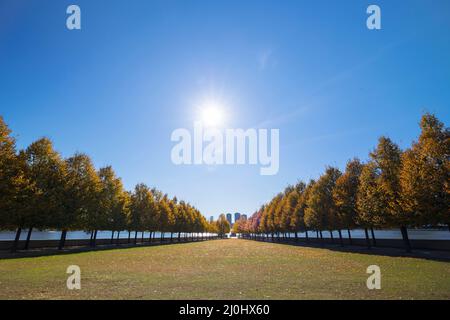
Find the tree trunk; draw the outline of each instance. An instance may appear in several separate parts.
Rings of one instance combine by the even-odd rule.
[[[299,233],[295,232],[295,242],[298,242],[298,234]]]
[[[178,240],[178,243],[180,243],[181,236],[181,232],[178,232],[178,238],[177,236]]]
[[[66,238],[67,230],[63,230],[61,234],[60,242],[59,243],[58,250],[62,250],[64,246]]]
[[[28,250],[29,244],[30,241],[33,228],[34,227],[30,227],[28,231],[28,232],[25,245],[24,249],[27,250]]]
[[[161,232],[160,241],[162,244],[164,240],[164,232]]]
[[[94,230],[91,230],[90,238],[89,245],[90,246],[94,245],[93,244],[93,242]]]
[[[129,244],[131,239],[131,231],[128,231],[128,239],[127,243]]]
[[[320,237],[322,246],[324,245],[324,241],[322,232],[323,231],[319,230]]]
[[[153,232],[151,230],[149,237],[149,243],[153,242],[152,241],[152,236]]]
[[[111,239],[110,244],[113,244],[114,236],[115,231],[112,231]]]
[[[308,230],[306,228],[305,231],[306,241],[309,242]]]
[[[371,233],[373,241],[373,245],[376,246],[376,240],[373,227],[371,227]]]
[[[352,245],[352,240],[351,233],[350,229],[347,229],[348,233],[348,236],[350,245]]]
[[[173,232],[171,232],[170,239],[171,244],[173,241]]]
[[[23,228],[19,227],[16,232],[16,234],[15,239],[11,248],[11,252],[16,252],[18,246],[18,242],[19,242],[22,229]]]
[[[330,235],[331,237],[332,243],[334,243],[334,239],[333,234],[331,230],[329,230]]]
[[[136,246],[137,242],[138,231],[135,231],[134,243]]]
[[[340,244],[343,248],[344,244],[343,241],[342,234],[341,230],[339,228],[338,232],[340,240]]]
[[[144,243],[144,231],[142,231],[141,238],[141,243]]]
[[[116,244],[117,245],[121,244],[120,243],[120,232],[122,231],[118,231],[117,235]]]
[[[407,252],[411,252],[411,247],[408,235],[407,228],[404,226],[403,226],[399,229],[401,229],[402,236],[404,243],[406,251]]]
[[[368,229],[366,228],[364,228],[366,240],[366,242],[368,249],[371,249],[371,243],[369,238]]]
[[[96,247],[96,243],[97,235],[98,230],[95,230],[94,234],[93,243],[93,247]]]

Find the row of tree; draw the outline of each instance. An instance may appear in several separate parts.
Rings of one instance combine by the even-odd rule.
[[[219,236],[219,237],[223,238],[225,235],[226,234],[230,232],[231,228],[230,224],[226,218],[225,214],[220,214],[217,221],[215,223],[216,231]]]
[[[289,233],[305,232],[308,239],[308,230],[317,231],[322,239],[322,231],[328,230],[333,238],[332,230],[337,230],[342,245],[342,229],[346,229],[351,242],[350,229],[361,228],[365,230],[367,243],[370,247],[368,229],[376,228],[400,228],[407,250],[410,250],[407,227],[448,225],[450,230],[450,213],[449,206],[450,184],[450,130],[432,114],[424,114],[420,122],[421,133],[417,142],[413,143],[411,147],[404,151],[387,137],[379,137],[378,146],[370,153],[368,162],[363,163],[356,158],[348,162],[344,172],[334,167],[327,167],[325,173],[316,180],[312,180],[308,183],[300,182],[293,186],[288,186],[283,192],[278,194],[268,203],[264,205],[246,221],[242,220],[235,224],[235,231],[244,234],[254,234],[277,235]]]
[[[85,230],[91,232],[91,245],[94,247],[98,230],[112,230],[112,240],[116,231],[119,238],[121,230],[128,230],[129,234],[134,231],[136,240],[138,232],[150,231],[150,238],[157,232],[170,232],[172,240],[174,232],[180,234],[209,232],[216,233],[217,223],[208,223],[197,209],[184,201],[178,201],[176,197],[172,199],[158,190],[149,188],[144,184],[138,184],[132,192],[126,191],[121,181],[110,166],[96,170],[89,156],[79,153],[65,160],[54,149],[51,141],[46,138],[39,139],[23,150],[16,152],[15,138],[11,135],[11,131],[0,115],[0,230],[17,230],[13,248],[15,250],[23,229],[29,229],[25,248],[27,248],[33,229],[46,229],[61,230],[60,249],[64,246],[67,232],[71,230]]]

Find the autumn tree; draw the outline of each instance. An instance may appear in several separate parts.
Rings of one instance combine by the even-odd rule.
[[[352,243],[350,228],[351,229],[357,226],[357,219],[358,215],[357,208],[357,196],[360,177],[363,166],[359,160],[356,158],[347,163],[345,172],[337,179],[336,184],[333,190],[333,198],[335,202],[337,211],[338,219],[341,223],[341,226],[347,228],[350,243]]]
[[[158,203],[155,197],[153,190],[150,190],[150,194],[148,195],[147,200],[148,203],[147,208],[144,213],[143,219],[144,227],[145,230],[149,231],[150,235],[149,236],[149,241],[152,241],[152,238],[158,230],[159,226],[159,222],[161,214],[160,213],[160,208]]]
[[[268,220],[270,230],[272,234],[272,239],[274,232],[277,236],[278,241],[280,239],[280,235],[281,227],[280,229],[281,212],[283,205],[283,194],[279,193],[271,202],[267,208]]]
[[[259,224],[257,228],[254,228],[259,232],[263,234],[266,238],[269,232],[269,231],[267,223],[268,223],[268,217],[266,207],[266,205],[262,205],[258,212],[259,216],[260,214],[259,220]]]
[[[315,180],[311,179],[308,184],[304,187],[304,190],[300,195],[299,201],[297,206],[295,210],[297,216],[296,221],[297,227],[299,231],[304,231],[305,233],[306,240],[309,241],[308,231],[308,227],[305,220],[305,213],[308,206],[308,199],[310,198],[313,187],[316,182]]]
[[[169,230],[171,234],[170,239],[171,242],[173,242],[173,234],[182,228],[182,215],[180,215],[180,213],[178,204],[178,200],[175,196],[173,199],[169,199],[169,205],[171,217],[171,221],[169,222],[168,229]]]
[[[71,219],[65,216],[66,209],[65,205],[66,185],[66,168],[64,160],[61,157],[53,148],[52,142],[46,138],[42,138],[32,143],[26,150],[21,152],[19,156],[25,162],[25,175],[30,182],[32,191],[31,195],[28,199],[28,208],[24,209],[28,213],[25,225],[28,229],[28,233],[25,248],[28,248],[28,246],[33,228],[44,229],[48,228],[59,229],[66,225]]]
[[[5,229],[16,229],[16,235],[12,247],[12,251],[16,250],[21,233],[25,225],[29,226],[32,218],[32,211],[30,205],[30,201],[33,194],[33,184],[26,175],[26,166],[25,157],[18,157],[16,153],[15,139],[11,135],[11,131],[6,124],[0,115],[0,230]],[[31,228],[28,233],[31,237]],[[29,240],[27,236],[27,245]]]
[[[238,234],[245,234],[249,231],[246,228],[246,223],[247,221],[242,218],[241,218],[234,222],[232,229],[232,232]]]
[[[66,236],[68,230],[73,229],[82,229],[91,232],[91,241],[90,245],[95,246],[95,242],[98,228],[105,227],[107,220],[106,214],[102,212],[100,203],[101,181],[95,169],[91,159],[86,154],[78,153],[65,160],[67,173],[66,178],[66,197],[64,202],[66,209],[64,215],[61,238],[59,247],[63,248]]]
[[[401,149],[387,137],[381,137],[375,150],[370,153],[370,160],[363,168],[360,178],[360,185],[358,191],[357,207],[360,221],[366,228],[370,226],[374,239],[373,227],[400,227],[401,232],[408,252],[410,248],[407,232],[407,226],[409,222],[400,205],[400,183],[399,174],[401,166]]]
[[[153,195],[149,188],[145,184],[142,183],[135,185],[135,189],[131,196],[130,212],[129,217],[129,229],[135,232],[134,238],[134,242],[136,245],[137,241],[138,231],[142,232],[145,230],[150,218],[148,214],[152,209]]]
[[[326,229],[330,230],[330,234],[333,240],[332,230],[335,229],[339,222],[337,216],[337,209],[333,199],[333,196],[332,192],[337,180],[341,174],[338,168],[328,167],[325,172],[312,187],[310,196],[307,201],[307,207],[305,211],[305,222],[308,227],[321,231]]]
[[[225,234],[226,234],[230,232],[230,225],[226,218],[225,214],[220,214],[220,215],[217,221],[216,222],[217,229],[219,237],[223,238]]]
[[[159,223],[159,228],[161,232],[161,241],[164,241],[164,236],[165,232],[169,232],[172,230],[172,226],[174,223],[174,216],[172,211],[170,207],[170,199],[168,199],[167,195],[164,195],[164,196],[159,203],[160,216]]]
[[[103,167],[97,172],[100,179],[100,184],[99,203],[101,207],[100,210],[107,218],[107,229],[111,231],[111,243],[113,242],[115,230],[118,232],[118,239],[120,236],[120,231],[126,227],[126,224],[129,206],[128,200],[121,179],[117,177],[111,166]]]
[[[181,234],[182,232],[186,235],[189,230],[190,216],[190,210],[189,206],[185,201],[181,200],[179,205],[177,222],[176,222],[178,230],[178,240],[180,243],[181,239]]]
[[[424,114],[420,122],[421,133],[417,142],[413,143],[411,148],[405,151],[402,156],[402,167],[400,171],[401,199],[401,205],[406,218],[410,224],[419,225],[436,225],[440,223],[446,223],[450,229],[450,214],[449,205],[450,193],[449,189],[450,173],[450,133],[448,128],[444,128],[444,124],[431,114]]]
[[[14,203],[16,195],[19,191],[16,184],[16,179],[20,177],[19,166],[17,162],[15,139],[11,135],[11,131],[0,115],[0,230],[3,229],[13,227],[17,227],[16,223],[13,222],[12,216],[16,203]]]
[[[281,211],[281,217],[279,221],[280,229],[284,234],[288,233],[290,236],[290,232],[295,230],[291,225],[292,214],[298,202],[299,195],[296,189],[292,186],[289,186],[284,190],[282,202],[280,205]]]
[[[250,217],[246,220],[245,217],[241,217],[242,220],[246,222],[246,227],[244,231],[248,233],[249,231],[258,235],[261,234],[262,230],[260,227],[263,213],[264,209],[264,205],[256,212]]]
[[[295,233],[295,240],[298,241],[298,232],[305,231],[304,216],[304,208],[302,204],[302,196],[305,190],[306,186],[304,182],[299,182],[294,188],[292,192],[288,195],[286,203],[287,209],[289,213],[290,217],[289,222],[289,230]]]

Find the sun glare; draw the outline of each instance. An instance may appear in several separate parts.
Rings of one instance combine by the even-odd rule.
[[[202,121],[205,126],[218,126],[224,123],[225,117],[224,111],[222,106],[219,104],[214,102],[210,102],[201,107],[201,115]]]

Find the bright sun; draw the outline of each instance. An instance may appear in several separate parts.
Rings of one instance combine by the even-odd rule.
[[[201,113],[202,121],[205,126],[218,126],[224,123],[225,117],[223,109],[220,104],[214,102],[210,102],[201,107]]]

